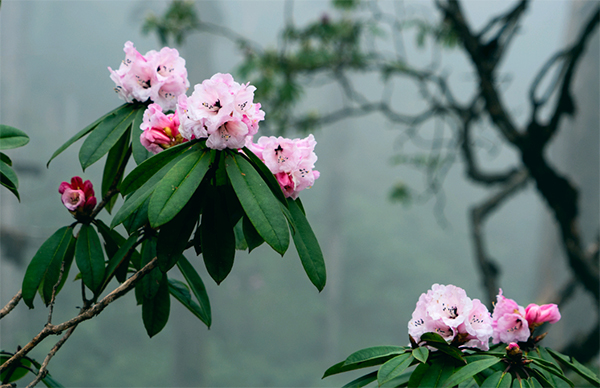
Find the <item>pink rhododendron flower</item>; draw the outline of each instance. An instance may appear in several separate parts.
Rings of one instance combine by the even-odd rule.
[[[67,182],[62,182],[59,187],[59,193],[62,194],[61,200],[67,209],[72,212],[81,211],[92,211],[96,204],[96,200],[92,184],[89,180],[84,181],[78,176],[76,176],[71,179],[71,183]]]
[[[558,308],[557,304],[547,304],[541,305],[533,304],[529,304],[525,310],[525,317],[527,321],[530,328],[533,328],[540,325],[545,322],[554,323],[558,322],[562,318]]]
[[[142,122],[140,126],[143,132],[140,137],[141,144],[147,149],[155,154],[165,149],[186,141],[179,132],[180,123],[177,114],[171,114],[165,115],[162,111],[160,104],[150,104],[144,113]]]
[[[530,332],[528,322],[525,316],[525,309],[517,304],[514,300],[506,298],[502,294],[502,289],[500,289],[492,316],[493,335],[492,336],[494,345],[500,342],[506,343],[526,341],[530,337]]]
[[[127,41],[124,48],[126,57],[117,71],[113,70],[109,67],[108,68],[111,73],[111,78],[115,83],[115,90],[124,101],[128,102],[137,101],[144,102],[150,99],[166,110],[175,110],[178,95],[184,94],[189,87],[184,59],[180,57],[177,50],[166,47],[162,48],[159,52],[152,50],[143,55],[136,50],[132,42]]]
[[[492,334],[491,318],[487,309],[478,299],[471,300],[461,288],[451,285],[444,285],[434,284],[431,290],[421,295],[411,319],[408,324],[409,333],[418,343],[422,334],[429,332],[437,333],[449,342],[455,342],[462,347],[475,347],[485,350],[489,350],[489,339]]]
[[[230,74],[217,73],[212,77],[195,86],[194,91],[190,97],[184,95],[178,96],[177,111],[181,123],[180,132],[185,138],[189,139],[193,136],[197,138],[207,138],[207,147],[221,150],[227,148],[235,149],[242,148],[248,139],[258,132],[258,122],[264,120],[264,113],[260,108],[260,104],[253,102],[255,87],[248,84],[238,84]]]
[[[269,169],[275,176],[283,191],[286,197],[290,197],[295,200],[301,191],[312,186],[315,180],[319,178],[320,173],[314,169],[314,164],[317,160],[317,155],[313,152],[316,142],[312,134],[303,139],[288,139],[281,137],[260,137],[257,143],[253,143],[247,138],[246,146],[262,160]]]

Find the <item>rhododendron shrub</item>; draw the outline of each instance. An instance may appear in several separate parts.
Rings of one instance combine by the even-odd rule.
[[[94,316],[114,300],[134,289],[146,331],[150,337],[160,332],[168,322],[171,300],[177,300],[209,327],[212,323],[211,308],[203,281],[183,252],[192,252],[201,257],[211,278],[218,284],[226,279],[233,266],[237,249],[251,251],[264,243],[283,256],[288,249],[291,237],[309,279],[320,292],[326,284],[325,262],[318,242],[307,219],[298,195],[302,189],[312,185],[318,173],[312,169],[316,160],[314,138],[290,141],[298,151],[293,168],[283,170],[291,182],[282,186],[276,174],[246,146],[259,129],[259,124],[265,117],[260,104],[254,101],[255,86],[236,82],[230,74],[218,74],[196,85],[190,98],[185,95],[189,85],[184,60],[175,49],[167,48],[141,55],[130,41],[125,46],[125,59],[117,70],[108,69],[117,93],[126,102],[97,120],[73,136],[51,156],[49,163],[75,142],[85,137],[79,151],[79,160],[83,171],[106,156],[100,191],[95,193],[92,182],[78,176],[57,185],[61,201],[73,218],[44,242],[28,266],[22,285],[22,299],[31,309],[38,294],[51,312],[44,336],[65,331]],[[51,325],[52,308],[74,261],[78,271],[77,280],[82,282],[82,306],[80,315],[62,325]],[[27,346],[15,353],[2,353],[1,373],[9,368],[21,368],[31,347]],[[105,209],[112,216],[107,224],[96,216]],[[121,285],[106,296],[105,291],[114,278]],[[185,281],[176,280],[171,271],[179,271]],[[2,374],[2,383],[14,381],[13,377]],[[19,141],[19,134],[11,132],[12,142]],[[312,180],[303,176],[304,171],[311,171]],[[116,208],[118,196],[123,198],[122,204]],[[137,166],[127,169],[132,158]],[[3,154],[0,163],[11,161]]]
[[[600,386],[600,381],[594,373],[574,359],[538,345],[547,333],[535,336],[533,330],[544,322],[556,323],[561,317],[556,304],[541,305],[530,304],[525,310],[513,300],[506,298],[500,289],[492,315],[479,299],[470,299],[464,290],[453,285],[434,284],[429,291],[420,295],[407,327],[410,346],[377,346],[360,350],[326,370],[323,378],[336,374],[379,365],[375,370],[352,381],[345,387],[363,387],[373,383],[381,387],[546,387],[574,386],[559,366],[558,362],[570,369],[595,386]],[[489,347],[490,340],[496,345]]]

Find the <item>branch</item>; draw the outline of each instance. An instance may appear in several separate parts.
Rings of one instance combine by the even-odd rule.
[[[45,378],[48,372],[47,370],[47,366],[50,360],[68,339],[71,335],[77,326],[72,326],[67,332],[55,345],[50,351],[47,355],[38,371],[36,378],[26,387],[31,388],[38,384],[43,378]]]
[[[37,335],[27,344],[2,365],[0,365],[0,373],[11,366],[15,362],[19,360],[27,354],[44,339],[50,335],[58,334],[77,325],[81,322],[92,318],[101,313],[104,308],[117,299],[124,295],[133,288],[140,279],[157,266],[157,258],[155,257],[145,266],[134,274],[118,287],[92,307],[83,311],[78,315],[70,320],[57,325],[47,324],[41,332]]]
[[[0,319],[1,319],[12,311],[20,301],[22,298],[22,292],[20,289],[17,294],[0,310]]]
[[[518,171],[513,177],[499,192],[492,196],[482,203],[471,208],[471,229],[476,255],[477,264],[481,275],[483,287],[487,291],[488,305],[494,300],[498,290],[498,284],[497,280],[499,273],[497,266],[490,258],[486,251],[483,236],[483,222],[494,210],[519,189],[523,188],[529,177],[529,173],[524,169]]]

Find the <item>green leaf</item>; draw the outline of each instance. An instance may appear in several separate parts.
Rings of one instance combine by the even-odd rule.
[[[169,222],[161,226],[158,236],[157,249],[158,265],[161,271],[165,273],[171,269],[176,263],[179,257],[187,247],[188,241],[198,221],[201,208],[200,187],[192,198],[178,214]]]
[[[20,200],[20,197],[17,190],[18,188],[18,178],[16,174],[12,168],[8,164],[3,161],[0,161],[0,184],[5,187],[10,191]]]
[[[144,299],[153,299],[158,291],[161,282],[164,276],[163,275],[159,268],[155,267],[141,279],[141,282]],[[141,265],[142,267],[149,263],[156,255],[156,246],[157,242],[156,238],[152,237],[142,242],[142,247],[141,256],[142,260]]]
[[[80,149],[79,154],[80,163],[83,170],[92,165],[108,152],[120,139],[130,126],[136,111],[140,106],[136,104],[128,104],[130,105],[120,110],[115,114],[108,117],[100,123],[98,125],[85,140]]]
[[[413,354],[408,352],[393,358],[382,365],[377,374],[377,381],[380,386],[401,375],[411,364],[414,359]]]
[[[427,360],[429,355],[429,349],[425,347],[419,347],[415,349],[412,352],[413,357],[418,360],[422,363],[426,363]]]
[[[148,208],[148,216],[151,226],[155,228],[169,221],[180,212],[190,199],[200,184],[203,178],[210,166],[210,152],[197,149],[184,157],[167,172],[155,189],[151,197]]]
[[[1,152],[0,153],[0,162],[2,162],[8,165],[8,166],[12,166],[12,160],[5,154]]]
[[[512,383],[512,378],[511,374],[503,371],[497,371],[489,376],[483,383],[479,388],[510,388]]]
[[[573,387],[573,383],[568,379],[564,375],[557,362],[553,357],[550,352],[549,348],[540,347],[537,348],[537,352],[543,360],[551,362],[557,367],[560,372],[558,372],[555,370],[542,368],[548,375],[549,379],[553,381],[555,386],[559,388],[568,386]],[[539,366],[535,365],[534,368]]]
[[[421,387],[436,387],[441,386],[454,371],[454,366],[450,359],[443,357],[439,357],[432,360],[430,360],[431,365],[427,372],[421,379],[418,386]]]
[[[282,203],[287,206],[286,198],[279,184],[274,175],[264,163],[250,150],[246,146],[242,150],[246,155],[250,162],[259,173],[263,179],[267,184],[273,193],[280,201]]]
[[[134,247],[137,241],[138,237],[138,233],[134,233],[119,247],[117,251],[109,260],[106,269],[106,274],[102,289],[105,289],[108,284],[112,278],[118,268],[123,265],[124,262],[128,262],[131,256]]]
[[[233,155],[227,155],[226,160],[226,170],[236,194],[246,214],[262,238],[277,252],[283,255],[289,246],[289,233],[286,220],[280,208],[279,202],[254,168],[244,157],[237,153]]]
[[[456,359],[464,364],[465,362],[463,357],[463,353],[457,348],[449,345],[439,334],[435,333],[425,333],[421,336],[420,340],[425,342],[429,345],[436,348],[441,351]]]
[[[534,368],[529,368],[527,369],[530,374],[536,377],[537,380],[542,382],[543,387],[550,387],[555,388],[556,386],[553,379],[549,373],[542,369],[538,369],[538,367],[532,367]],[[569,386],[561,380],[560,380],[564,385]],[[510,387],[509,383],[506,387]]]
[[[423,378],[428,372],[430,368],[429,364],[423,363],[425,364],[419,364],[415,369],[411,375],[408,382],[408,386],[411,387],[419,387]]]
[[[106,114],[83,129],[75,135],[60,147],[54,153],[48,161],[46,166],[48,167],[51,161],[71,145],[83,137],[96,128],[99,124],[112,115],[118,115],[122,112],[129,108],[131,104],[125,102],[124,104]]]
[[[47,388],[64,388],[64,386],[52,378],[50,374],[48,374],[41,380]]]
[[[104,256],[98,235],[94,228],[90,225],[82,224],[78,235],[75,250],[75,255],[76,263],[81,273],[82,279],[85,285],[95,294],[100,288],[104,280],[105,268]]]
[[[76,241],[71,232],[68,237],[70,237],[67,248],[63,256],[55,256],[54,260],[50,265],[46,274],[40,283],[39,292],[42,300],[47,307],[50,303],[52,298],[53,289],[57,282],[60,275],[60,271],[63,263],[65,268],[61,280],[56,289],[56,296],[59,293],[66,281],[74,258],[75,243]]]
[[[116,188],[118,185],[122,179],[124,171],[125,170],[120,168],[127,164],[129,157],[129,135],[130,130],[127,130],[110,150],[106,159],[102,180],[101,193],[102,198],[105,198],[113,182],[116,180]],[[114,195],[105,207],[108,213],[110,214],[117,199],[117,195]],[[116,176],[118,172],[120,176]]]
[[[204,284],[196,271],[186,258],[182,255],[177,262],[177,265],[198,301],[201,311],[201,316],[200,318],[209,328],[212,320],[211,315],[211,309],[209,299]]]
[[[131,130],[132,151],[133,157],[136,164],[139,165],[143,162],[154,155],[149,151],[141,144],[140,137],[143,131],[141,130],[140,126],[143,120],[143,116],[145,111],[144,109],[139,109],[136,113],[131,125],[132,131]]]
[[[24,146],[28,143],[30,139],[26,133],[16,128],[6,125],[0,124],[0,150],[7,149],[12,149]]]
[[[396,356],[405,353],[408,349],[407,347],[389,346],[377,346],[363,349],[352,354],[345,360],[334,365],[327,369],[322,378],[349,371],[363,368],[382,364]]]
[[[527,359],[531,360],[535,364],[546,370],[551,373],[556,374],[564,375],[563,371],[556,365],[552,362],[544,360],[544,359],[529,355],[528,354]]]
[[[457,369],[456,372],[449,377],[444,384],[444,387],[451,387],[455,386],[479,373],[484,370],[487,369],[501,361],[501,359],[493,356],[492,355],[489,359],[485,359],[476,361],[468,364]]]
[[[169,317],[170,309],[170,301],[168,281],[166,275],[164,275],[159,271],[157,271],[162,278],[160,281],[157,291],[153,297],[149,299],[145,294],[143,298],[142,309],[142,314],[143,322],[149,337],[152,337],[160,332],[165,327]]]
[[[178,301],[198,318],[206,324],[205,319],[204,313],[201,307],[193,300],[192,300],[190,292],[186,284],[180,281],[173,279],[168,279],[169,283],[169,291]]]
[[[7,384],[18,380],[25,376],[29,372],[29,368],[31,368],[32,362],[26,357],[13,363],[10,368],[4,370],[0,375],[0,383]],[[0,355],[0,366],[11,358],[13,354],[3,352]]]
[[[264,243],[264,239],[258,233],[246,215],[244,215],[242,222],[243,232],[246,243],[247,243],[249,252],[253,250]]]
[[[23,280],[22,289],[22,294],[24,302],[29,308],[33,308],[33,300],[43,279],[47,276],[48,272],[53,273],[56,262],[62,261],[68,249],[70,241],[73,237],[72,233],[73,229],[70,227],[64,227],[59,229],[43,243],[34,256],[28,266]]]
[[[149,195],[127,218],[123,221],[123,225],[127,231],[127,233],[131,235],[147,224],[148,224],[148,216],[147,218],[148,204],[150,199]]]
[[[542,384],[534,377],[533,378],[532,376],[528,378],[527,381],[529,383],[530,387],[535,388],[543,388]]]
[[[374,381],[377,380],[377,371],[375,371],[360,377],[343,386],[342,388],[359,388],[364,387]]]
[[[206,205],[203,211],[200,227],[201,234],[202,254],[207,270],[210,275],[217,284],[221,283],[231,271],[234,262],[235,254],[235,237],[227,209],[227,205],[221,192],[214,186],[208,185],[205,190],[206,192]]]
[[[167,149],[149,158],[139,165],[127,175],[119,187],[122,195],[127,195],[141,187],[155,174],[174,159],[189,149],[197,141],[195,140],[190,141]]]
[[[583,378],[592,384],[596,386],[600,386],[600,380],[596,374],[582,364],[577,361],[574,357],[570,357],[562,354],[549,348],[541,348],[540,346],[539,350],[546,350],[550,355],[556,359],[561,361],[571,369],[578,374]]]
[[[310,280],[317,288],[320,292],[324,288],[326,281],[326,268],[322,252],[317,239],[303,212],[294,200],[288,198],[288,207],[296,228],[295,232],[292,231],[293,240],[304,269]]]
[[[115,215],[111,223],[111,229],[123,222],[135,212],[139,208],[140,208],[153,192],[162,179],[180,159],[185,157],[187,153],[183,153],[178,155],[172,160],[168,164],[164,165],[148,179],[146,180],[144,184],[128,196],[120,209]],[[137,167],[140,168],[143,164]],[[147,160],[151,161],[152,159]]]

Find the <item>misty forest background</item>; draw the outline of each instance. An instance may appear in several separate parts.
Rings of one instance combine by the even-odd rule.
[[[308,216],[323,249],[328,271],[328,284],[320,295],[308,281],[293,251],[282,258],[263,246],[249,254],[238,252],[236,265],[227,280],[217,287],[208,276],[199,258],[189,255],[205,282],[212,305],[213,325],[209,330],[179,304],[172,306],[170,323],[158,336],[148,340],[133,295],[120,299],[98,317],[82,325],[54,359],[49,372],[65,386],[338,386],[348,381],[346,375],[319,380],[325,369],[355,350],[378,344],[407,344],[407,324],[419,295],[434,283],[453,284],[464,288],[471,297],[484,299],[484,290],[475,264],[468,222],[468,208],[482,201],[490,192],[470,183],[458,156],[437,195],[429,195],[423,174],[407,165],[394,163],[399,154],[409,155],[424,151],[411,143],[401,143],[404,129],[375,114],[337,122],[316,131],[319,181],[301,196]],[[121,103],[114,91],[107,67],[117,68],[124,57],[123,43],[130,39],[141,53],[161,47],[156,35],[143,35],[140,29],[149,11],[161,14],[170,2],[32,1],[4,1],[0,14],[0,122],[22,129],[32,138],[28,146],[10,154],[20,179],[21,204],[7,190],[0,190],[0,302],[5,303],[19,289],[26,266],[38,247],[55,229],[70,222],[57,191],[60,182],[78,174],[92,181],[99,192],[102,171],[100,162],[81,174],[75,146],[44,168],[51,154],[74,133]],[[569,277],[554,221],[531,182],[497,212],[485,225],[488,250],[501,267],[500,284],[506,295],[522,304],[554,302],[550,298]],[[598,232],[599,122],[598,35],[596,31],[575,79],[574,91],[579,109],[574,119],[566,119],[548,151],[551,161],[581,188],[581,222],[584,245],[594,241]],[[507,57],[500,67],[505,102],[517,119],[528,118],[525,98],[530,82],[550,56],[570,41],[593,1],[533,1]],[[197,1],[198,17],[227,27],[265,47],[274,47],[289,11],[284,1],[228,1]],[[190,83],[194,85],[218,72],[232,72],[237,82],[247,82],[235,73],[243,59],[234,42],[208,33],[192,33],[178,49],[186,61]],[[456,95],[471,95],[474,86],[472,69],[460,49],[417,48],[415,34],[408,30],[402,39],[413,62],[427,64],[432,55],[440,55]],[[589,331],[597,321],[592,299],[579,288],[568,305],[560,308],[564,319],[552,327],[544,345],[560,348],[571,338]],[[27,342],[44,324],[47,310],[20,305],[0,324],[0,348],[10,350]],[[517,155],[501,144],[495,132],[482,126],[480,156],[486,168],[493,169],[511,165]],[[341,92],[329,84],[307,89],[297,110],[327,112],[341,107]],[[300,26],[323,17],[339,18],[341,14],[324,1],[298,1],[291,3],[294,23]],[[508,6],[501,1],[465,2],[465,13],[477,29]],[[380,7],[436,22],[439,15],[429,2],[405,1],[394,3],[381,0]],[[415,113],[423,104],[414,85],[398,83],[393,103],[402,112]],[[54,317],[59,321],[75,314],[76,298],[70,303],[64,299],[77,294],[77,283],[67,283]],[[400,203],[392,201],[390,193],[400,184],[411,188],[411,199]],[[363,76],[358,81],[368,96],[377,76]],[[31,356],[42,359],[52,344],[43,344]]]

